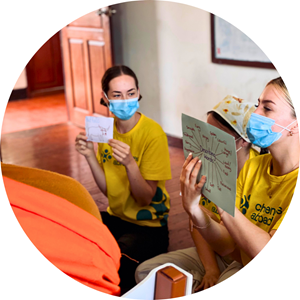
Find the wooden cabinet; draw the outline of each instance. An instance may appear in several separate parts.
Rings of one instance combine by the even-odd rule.
[[[58,32],[49,39],[35,54],[28,63],[26,67],[27,80],[28,84],[27,91],[29,97],[51,93],[57,91],[63,91],[64,87],[63,80],[62,59],[61,56],[60,37]]]
[[[101,91],[101,79],[106,69],[112,66],[112,58],[109,19],[107,15],[103,14],[100,16],[96,10],[74,21],[64,28],[62,30],[63,60],[65,83],[65,88],[69,117],[71,122],[81,127],[85,127],[85,116],[89,115],[100,116],[98,115],[108,116],[109,112],[107,107],[100,105]]]

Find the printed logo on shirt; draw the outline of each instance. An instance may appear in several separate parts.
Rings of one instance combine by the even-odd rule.
[[[158,220],[159,218],[160,220],[161,226],[163,226],[167,224],[168,216],[168,209],[165,203],[167,201],[167,197],[160,187],[157,187],[156,193],[152,200],[152,201],[149,206],[153,207],[155,210],[154,214]],[[146,209],[142,209],[137,213],[136,218],[138,220],[152,220],[152,212],[149,210],[145,208]]]
[[[262,203],[257,203],[254,208],[255,208],[255,212],[252,213],[250,218],[254,221],[260,223],[262,223],[268,226],[269,226],[273,223],[274,218],[277,214],[279,215],[283,213],[282,207],[271,207]],[[245,194],[243,198],[241,198],[241,200],[240,207],[241,211],[244,215],[246,214],[248,209],[249,209],[249,205],[251,194],[247,196]],[[251,211],[253,209],[253,205],[252,204],[252,208]]]
[[[204,195],[201,200],[201,204],[204,206],[205,206],[211,203],[211,202],[208,198],[207,199]]]
[[[108,149],[105,149],[101,154],[102,162],[104,163],[113,158],[112,157],[112,156]]]
[[[201,202],[200,204],[205,207],[209,209],[214,213],[218,215],[219,215],[216,205],[209,200],[209,199],[204,196],[201,198]]]
[[[241,212],[245,215],[246,213],[249,208],[249,203],[251,195],[251,193],[248,197],[245,194],[243,199],[242,197],[241,199],[240,206],[240,210],[241,208],[242,210]]]
[[[282,214],[282,207],[278,207],[276,208],[268,206],[264,206],[266,205],[264,204],[257,203],[255,206],[257,213],[252,213],[251,218],[253,220],[257,222],[262,223],[269,226],[271,225],[276,214]]]

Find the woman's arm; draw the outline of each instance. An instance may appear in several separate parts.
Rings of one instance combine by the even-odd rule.
[[[76,138],[75,143],[75,147],[78,152],[83,155],[84,155],[90,167],[95,181],[102,193],[106,196],[107,196],[107,191],[105,175],[103,170],[99,164],[95,155],[93,142],[87,141],[87,137],[86,137],[85,133],[81,132]]]
[[[277,230],[273,230],[269,233],[260,228],[254,224],[249,220],[235,207],[235,215],[233,218],[231,215],[219,208],[218,208],[221,218],[228,231],[237,244],[240,249],[242,250],[252,259],[261,251],[270,240],[276,231]]]
[[[270,234],[259,228],[250,221],[235,207],[235,217],[233,217],[219,208],[219,213],[224,226],[210,219],[199,207],[198,203],[199,195],[201,195],[202,188],[206,180],[206,176],[203,176],[198,184],[196,184],[196,178],[201,166],[201,162],[196,158],[192,159],[191,154],[185,162],[183,168],[181,176],[181,185],[183,206],[201,234],[215,251],[222,256],[229,254],[234,251],[236,245],[242,250],[251,258],[256,256],[268,242],[276,230],[271,231]]]
[[[189,215],[193,223],[199,232],[211,246],[213,250],[222,256],[224,256],[234,251],[235,247],[235,243],[227,230],[224,226],[213,220],[199,207],[199,198],[201,195],[202,188],[206,180],[206,176],[202,176],[200,183],[196,184],[197,175],[201,167],[201,162],[197,157],[192,160],[192,155],[189,155],[183,166],[180,178],[182,198],[182,203],[184,208]]]
[[[130,184],[131,192],[134,198],[138,205],[142,206],[146,206],[150,204],[156,192],[157,186],[158,181],[145,180],[141,174],[139,168],[130,151],[130,146],[122,142],[117,140],[113,139],[109,140],[109,144],[112,148],[114,158],[125,166]]]
[[[216,284],[221,273],[217,263],[215,253],[210,246],[197,230],[192,227],[192,223],[190,227],[191,231],[191,235],[195,245],[199,257],[202,263],[205,270],[205,274],[199,286],[197,287],[196,287],[195,291],[199,291],[203,289],[203,290],[213,286]]]

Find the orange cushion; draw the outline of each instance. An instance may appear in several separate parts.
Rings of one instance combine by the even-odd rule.
[[[73,278],[90,287],[108,294],[116,295],[120,294],[118,269],[120,265],[120,251],[116,241],[106,226],[94,216],[75,205],[62,198],[42,190],[11,179],[4,176],[3,178],[8,197],[14,212],[20,224],[27,235],[40,252],[51,262],[62,271]]]
[[[90,213],[96,217],[100,220],[102,220],[99,210],[95,202],[84,186],[74,179],[68,176],[63,175],[58,173],[40,169],[20,166],[9,164],[1,163],[2,175],[15,180],[46,191],[63,198],[75,204]]]

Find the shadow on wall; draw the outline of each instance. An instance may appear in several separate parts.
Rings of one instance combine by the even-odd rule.
[[[140,111],[160,124],[162,123],[160,106],[160,97],[158,53],[156,19],[156,5],[155,1],[143,1],[139,2],[133,1],[110,6],[118,12],[111,17],[111,28],[113,51],[114,64],[123,64],[131,68],[137,75],[139,82],[141,94],[143,98],[140,102]],[[144,105],[146,101],[151,103],[151,110],[148,105]]]

